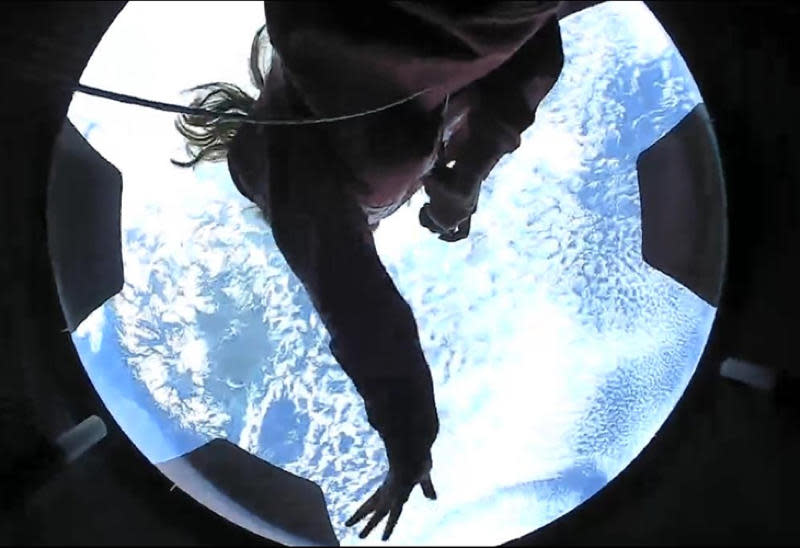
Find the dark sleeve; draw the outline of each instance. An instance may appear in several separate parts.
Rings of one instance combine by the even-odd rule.
[[[519,148],[521,133],[533,124],[538,106],[553,87],[561,72],[564,60],[559,22],[554,13],[527,42],[505,63],[475,83],[472,92],[477,97],[476,104],[471,108],[463,136],[454,135],[452,147],[446,151],[446,161],[455,160],[464,171],[474,175],[479,184],[503,156]]]
[[[282,130],[273,142],[278,149],[271,150],[270,182],[271,224],[276,242],[292,270],[302,282],[331,337],[330,350],[364,399],[369,422],[379,432],[385,443],[390,462],[398,468],[427,457],[439,429],[431,375],[420,345],[416,323],[410,307],[402,297],[379,259],[370,230],[359,206],[344,184],[348,174],[328,150],[318,130],[301,128]]]

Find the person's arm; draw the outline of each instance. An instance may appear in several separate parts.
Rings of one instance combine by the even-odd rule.
[[[390,468],[381,488],[355,514],[362,517],[374,512],[373,518],[390,513],[389,534],[410,491],[418,482],[428,498],[436,498],[429,476],[431,465],[430,450],[439,428],[430,372],[422,351],[412,310],[399,293],[379,259],[367,221],[351,189],[352,174],[334,153],[323,127],[318,126],[286,127],[241,126],[228,151],[228,168],[236,187],[260,208],[271,227],[276,242],[292,271],[299,278],[331,337],[330,349],[364,400],[368,420],[384,441]],[[312,117],[285,76],[281,59],[276,55],[253,114],[266,118],[305,118]]]
[[[541,102],[554,86],[561,72],[564,60],[559,22],[554,13],[541,27],[508,61],[476,83],[479,98],[477,106],[470,111],[468,124],[469,137],[448,155],[448,160],[454,160],[464,170],[485,178],[501,157],[519,148],[521,134],[534,123],[536,112]]]
[[[390,465],[395,474],[413,474],[430,460],[430,448],[439,430],[430,371],[422,351],[412,310],[399,293],[380,260],[364,215],[354,198],[343,185],[348,173],[328,150],[319,131],[302,128],[282,131],[272,140],[276,147],[270,154],[270,180],[271,224],[276,242],[292,270],[302,282],[331,337],[330,350],[364,399],[369,421],[384,440]]]
[[[424,182],[431,201],[426,209],[427,217],[421,211],[421,221],[432,220],[443,230],[453,229],[463,223],[476,211],[481,184],[502,157],[519,148],[521,134],[533,124],[539,104],[550,91],[559,77],[564,62],[559,23],[554,13],[523,46],[505,63],[472,85],[469,93],[475,98],[467,116],[467,122],[452,136],[436,168]],[[452,170],[444,166],[454,162]]]

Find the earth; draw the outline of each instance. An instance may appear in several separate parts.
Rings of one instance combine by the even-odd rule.
[[[417,223],[417,212],[426,199],[422,192],[381,225],[375,236],[381,258],[415,314],[434,381],[442,429],[433,449],[433,479],[440,497],[433,503],[414,491],[389,544],[497,544],[539,528],[588,499],[624,469],[655,434],[684,391],[706,343],[716,310],[681,285],[643,262],[636,156],[677,124],[702,98],[683,60],[653,15],[639,2],[608,2],[571,16],[561,23],[566,60],[561,78],[541,106],[519,149],[502,160],[484,185],[469,239],[452,244],[441,242]],[[168,161],[183,154],[171,115],[76,94],[69,111],[70,120],[123,175],[122,239],[125,287],[83,322],[72,336],[88,374],[112,413],[142,452],[155,464],[183,454],[214,438],[224,438],[275,465],[316,482],[322,488],[336,534],[344,545],[366,544],[343,521],[379,483],[387,467],[381,440],[368,424],[360,397],[327,348],[328,336],[301,285],[288,268],[264,222],[235,189],[223,164],[182,171]],[[264,22],[259,2],[157,3],[131,2],[112,25],[83,74],[82,83],[166,101],[188,102],[180,90],[207,81],[231,81],[247,88],[247,57],[253,32]],[[208,44],[192,38],[222,28]],[[140,40],[145,23],[149,39]]]

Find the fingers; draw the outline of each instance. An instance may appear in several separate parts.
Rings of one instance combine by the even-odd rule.
[[[359,536],[362,539],[366,538],[369,534],[387,514],[389,511],[387,507],[382,507],[377,509],[370,519],[365,527],[362,531]]]
[[[419,223],[430,231],[437,234],[444,235],[439,239],[443,239],[446,237],[451,237],[458,231],[460,227],[464,225],[464,221],[457,225],[451,227],[446,225],[443,225],[431,215],[431,208],[430,204],[424,204],[419,213]]]
[[[348,527],[352,526],[359,522],[367,515],[373,511],[377,505],[378,499],[379,501],[380,487],[370,498],[365,501],[349,519],[344,523]]]
[[[366,538],[385,517],[389,515],[382,537],[384,541],[389,539],[393,532],[401,514],[404,504],[415,484],[397,484],[388,480],[368,498],[344,524],[348,527],[355,525],[368,515],[373,513],[366,525],[359,535],[361,539]],[[434,501],[437,497],[429,472],[425,473],[419,482],[425,497]]]
[[[391,510],[382,538],[383,542],[384,541],[388,540],[392,533],[399,519],[403,507],[403,503],[395,503]]]
[[[421,225],[431,231],[431,232],[438,233],[438,229],[430,217],[429,212],[429,205],[425,203],[419,212],[419,221]]]
[[[429,476],[420,482],[423,493],[425,497],[431,500],[436,500],[437,497],[435,489]]]
[[[451,234],[446,234],[440,235],[438,239],[445,242],[452,243],[463,239],[467,237],[467,234],[456,232]]]
[[[471,219],[468,218],[459,225],[455,231],[448,233],[443,234],[439,236],[440,240],[448,242],[455,242],[463,239],[468,237],[470,230],[471,223]]]

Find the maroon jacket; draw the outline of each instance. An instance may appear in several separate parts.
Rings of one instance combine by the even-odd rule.
[[[410,466],[427,456],[439,429],[430,372],[420,345],[413,313],[396,288],[377,256],[369,224],[395,209],[420,187],[423,176],[436,164],[454,160],[478,182],[468,191],[477,198],[479,185],[499,159],[519,146],[521,133],[534,122],[536,108],[558,78],[563,62],[556,2],[450,3],[375,2],[357,4],[266,2],[267,30],[274,48],[271,70],[254,112],[259,116],[274,118],[305,118],[337,116],[372,109],[429,88],[429,92],[390,110],[333,124],[287,127],[243,126],[229,150],[229,169],[238,189],[264,210],[279,248],[305,287],[331,335],[331,350],[365,401],[369,421],[383,437],[392,466]]]

